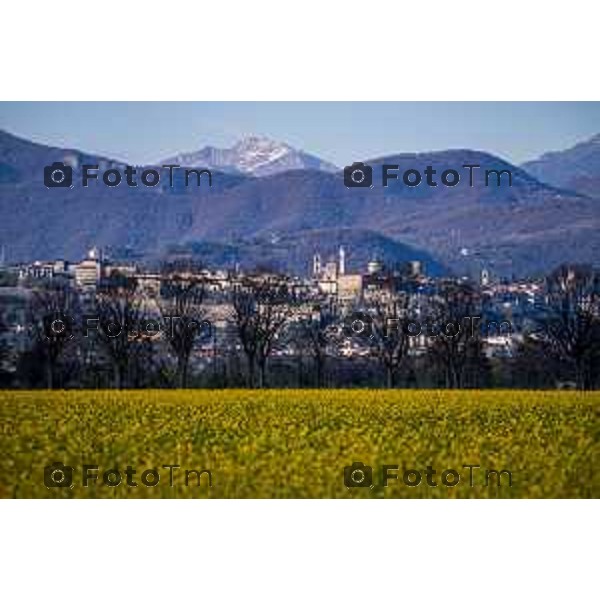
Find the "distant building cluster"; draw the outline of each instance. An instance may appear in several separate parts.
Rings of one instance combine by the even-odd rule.
[[[18,284],[23,286],[49,280],[61,281],[70,286],[82,294],[94,294],[102,282],[108,280],[115,275],[124,276],[135,281],[140,292],[152,297],[156,297],[160,293],[161,273],[150,271],[133,262],[117,262],[107,257],[97,247],[93,247],[87,253],[84,259],[79,262],[69,262],[64,260],[44,261],[36,261],[32,263],[20,265],[13,269],[18,275]],[[206,279],[211,291],[224,291],[233,283],[230,273],[225,270],[210,270],[206,269],[199,273]]]
[[[374,256],[367,264],[364,273],[348,273],[346,266],[346,252],[343,246],[339,246],[337,259],[332,258],[324,262],[320,253],[315,253],[313,257],[312,278],[321,293],[335,296],[341,301],[352,301],[362,297],[375,294],[392,295],[400,290],[408,278],[414,283],[426,283],[422,261],[412,261],[408,262],[400,268],[388,268],[382,260]]]
[[[314,356],[325,355],[351,361],[356,360],[384,360],[386,352],[391,353],[387,365],[394,364],[394,346],[383,342],[378,349],[372,339],[339,335],[332,341],[331,330],[343,331],[347,318],[358,312],[375,321],[383,316],[397,322],[409,316],[417,321],[442,310],[450,318],[459,315],[480,318],[482,326],[490,322],[495,326],[484,332],[478,352],[488,359],[513,360],[522,347],[524,340],[548,305],[550,292],[544,280],[501,281],[488,266],[483,267],[475,280],[462,277],[435,277],[426,273],[425,266],[419,259],[390,265],[380,256],[374,255],[361,267],[350,270],[347,257],[353,250],[340,246],[333,255],[315,251],[304,277],[258,270],[216,269],[185,259],[166,270],[166,263],[152,268],[133,261],[115,260],[98,248],[92,247],[80,261],[52,260],[0,267],[0,303],[4,324],[0,336],[0,344],[12,350],[13,360],[5,353],[0,359],[6,371],[16,370],[14,356],[27,351],[28,320],[33,298],[42,290],[63,287],[77,296],[79,305],[85,310],[94,309],[107,288],[131,281],[132,297],[146,318],[164,319],[169,282],[189,283],[190,289],[200,281],[202,289],[201,314],[212,323],[211,337],[190,350],[190,370],[201,372],[218,361],[228,361],[227,365],[244,362],[244,353],[252,350],[256,341],[245,343],[241,336],[251,327],[261,328],[261,318],[270,326],[285,314],[286,327],[277,330],[269,341],[269,356],[274,359],[301,360],[312,344],[323,342],[323,348],[312,351]],[[428,330],[411,336],[402,354],[417,360],[428,361],[434,349]],[[246,308],[241,300],[244,290],[268,288],[271,284],[284,290],[289,310],[274,301],[265,303],[259,294],[248,298]],[[451,305],[461,296],[449,297],[462,287],[469,290],[469,313],[457,311]],[[573,272],[565,275],[566,286],[577,275]],[[256,311],[254,315],[243,315],[244,308]],[[501,327],[501,323],[509,323],[509,329]]]

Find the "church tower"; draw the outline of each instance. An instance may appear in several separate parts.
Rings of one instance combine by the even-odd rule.
[[[321,259],[320,254],[316,253],[313,256],[313,275],[314,277],[318,277],[321,273]]]
[[[339,270],[338,274],[341,276],[345,275],[345,251],[343,247],[344,246],[340,246],[339,251]]]
[[[484,268],[481,272],[480,277],[480,282],[481,286],[488,286],[490,282],[490,277],[489,272],[488,270]]]

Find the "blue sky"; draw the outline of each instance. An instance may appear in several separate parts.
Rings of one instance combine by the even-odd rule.
[[[460,148],[470,148],[492,152],[516,163],[533,158],[546,151],[563,149],[600,132],[600,102],[565,103],[555,102],[510,103],[502,102],[388,102],[382,103],[362,102],[145,102],[2,102],[0,106],[0,128],[37,142],[75,148],[112,157],[135,164],[157,161],[179,152],[196,150],[205,145],[230,146],[242,136],[254,134],[264,135],[316,154],[341,166],[352,162],[392,153]]]

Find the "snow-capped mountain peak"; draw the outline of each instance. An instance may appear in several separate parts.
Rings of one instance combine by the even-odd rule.
[[[282,159],[287,155],[294,152],[292,148],[286,144],[277,142],[264,137],[256,136],[248,136],[236,144],[232,149],[237,154],[237,168],[246,173],[252,174],[256,171],[264,168],[273,163]]]
[[[314,169],[328,171],[338,171],[337,167],[303,151],[295,149],[286,143],[275,141],[264,136],[250,135],[242,139],[230,148],[218,148],[207,146],[197,152],[183,153],[176,156],[168,161],[187,167],[202,167],[260,177],[294,169]]]

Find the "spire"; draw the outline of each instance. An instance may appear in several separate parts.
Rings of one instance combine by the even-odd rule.
[[[345,275],[345,251],[343,247],[344,246],[340,246],[339,251],[339,275]]]
[[[315,253],[313,256],[313,276],[317,276],[320,275],[321,271],[321,258],[319,253]]]

